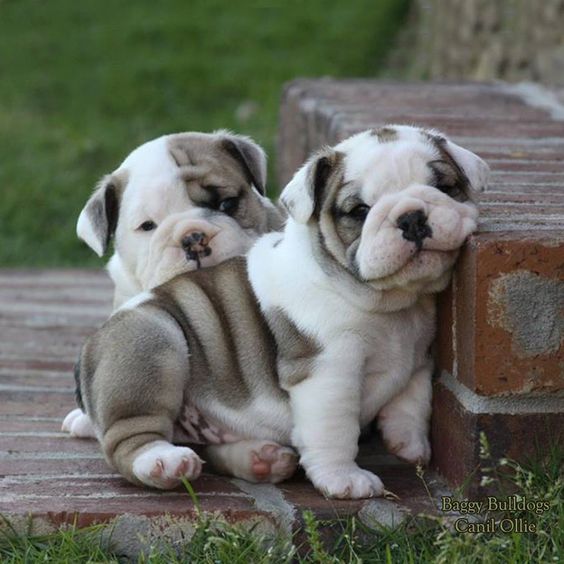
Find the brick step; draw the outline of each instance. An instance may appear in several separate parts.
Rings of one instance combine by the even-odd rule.
[[[564,216],[564,134],[563,107],[550,100],[541,87],[533,89],[504,84],[456,83],[409,83],[328,79],[320,80],[298,80],[287,85],[282,101],[278,148],[278,179],[283,186],[313,150],[338,142],[359,131],[392,123],[404,123],[440,129],[456,142],[482,156],[492,167],[492,180],[485,193],[478,195],[480,213],[479,228],[463,248],[450,288],[439,298],[438,367],[443,376],[435,385],[433,425],[434,465],[455,485],[463,484],[478,465],[478,439],[480,430],[490,433],[493,453],[526,457],[535,441],[542,447],[562,436],[564,428]],[[457,389],[445,387],[445,374],[456,384]]]

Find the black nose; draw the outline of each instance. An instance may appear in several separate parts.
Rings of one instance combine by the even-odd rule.
[[[402,236],[407,240],[415,243],[418,249],[421,249],[423,240],[428,237],[432,237],[432,231],[427,222],[427,218],[422,210],[416,210],[402,214],[397,220],[397,227],[403,231]]]
[[[181,242],[181,246],[186,250],[188,250],[195,246],[202,244],[206,238],[204,233],[200,232],[193,232],[188,235],[184,236]]]
[[[212,250],[208,244],[209,240],[205,233],[199,232],[193,232],[184,236],[181,241],[181,245],[185,252],[186,258],[189,261],[195,261],[198,269],[201,267],[201,259],[210,256],[212,252]]]

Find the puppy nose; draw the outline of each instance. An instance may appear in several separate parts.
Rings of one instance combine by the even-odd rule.
[[[210,255],[212,251],[209,245],[210,237],[204,233],[199,231],[188,233],[181,238],[181,245],[185,252],[187,260],[195,260],[199,269],[201,259]]]
[[[402,214],[397,220],[397,226],[403,232],[402,237],[409,241],[414,242],[419,250],[421,249],[423,240],[428,237],[432,237],[432,231],[427,222],[427,218],[422,210],[416,210]]]
[[[181,240],[181,246],[186,250],[190,249],[199,245],[203,246],[207,246],[207,239],[206,235],[202,232],[193,232],[191,233],[185,234]]]

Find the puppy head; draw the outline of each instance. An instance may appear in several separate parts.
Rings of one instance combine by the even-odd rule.
[[[80,214],[77,226],[77,234],[100,256],[106,253],[113,236],[120,265],[144,290],[185,271],[214,264],[246,251],[254,239],[263,232],[280,226],[281,219],[275,208],[264,196],[266,177],[266,158],[263,150],[249,138],[220,131],[212,134],[188,133],[168,135],[146,143],[132,152],[115,172],[103,179]]]
[[[417,294],[439,291],[445,287],[459,249],[467,237],[476,227],[477,209],[472,200],[473,195],[486,187],[489,168],[480,158],[437,133],[406,126],[389,126],[358,134],[329,149],[322,150],[300,169],[282,193],[281,200],[295,223],[307,224],[317,260],[328,269],[346,271],[379,291],[401,289]]]

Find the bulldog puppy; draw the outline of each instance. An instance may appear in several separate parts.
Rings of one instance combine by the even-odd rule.
[[[108,270],[115,285],[114,310],[138,294],[162,283],[181,273],[217,264],[231,257],[245,253],[260,234],[281,228],[283,221],[282,213],[265,197],[266,157],[263,150],[249,138],[224,131],[209,134],[192,132],[167,135],[148,142],[135,149],[114,172],[104,177],[83,209],[78,219],[77,233],[100,257],[105,254],[112,238],[115,238],[115,251],[108,265]],[[68,414],[63,423],[63,430],[82,438],[95,436],[90,420],[77,408]]]
[[[412,463],[429,461],[428,425],[431,407],[431,359],[428,351],[435,332],[435,294],[446,287],[460,247],[476,226],[477,210],[470,196],[485,187],[489,168],[480,158],[437,133],[407,126],[390,126],[354,136],[313,156],[284,189],[281,198],[290,215],[283,232],[261,236],[246,258],[235,258],[209,269],[184,274],[169,281],[117,312],[84,346],[77,376],[86,412],[92,417],[107,460],[132,482],[165,489],[177,486],[182,477],[193,479],[199,475],[202,461],[191,448],[171,444],[176,428],[209,444],[204,456],[224,472],[255,481],[278,481],[292,474],[296,461],[286,444],[296,447],[309,479],[324,495],[341,498],[363,498],[383,494],[380,478],[355,464],[360,429],[376,417],[389,450]]]
[[[113,236],[115,240],[115,251],[108,265],[110,275],[115,284],[114,310],[132,297],[164,282],[181,273],[216,264],[228,258],[245,253],[259,234],[281,228],[283,219],[280,213],[265,195],[266,171],[266,157],[263,150],[249,138],[223,131],[210,134],[190,132],[166,135],[146,143],[134,150],[113,173],[104,177],[80,214],[77,225],[77,233],[100,257],[105,254]]]

